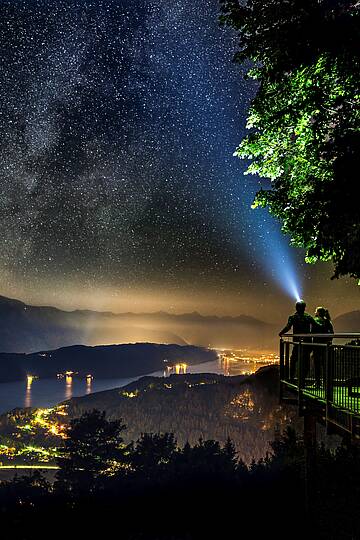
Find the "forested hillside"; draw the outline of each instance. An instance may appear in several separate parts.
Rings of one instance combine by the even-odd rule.
[[[93,394],[85,397],[71,399],[68,410],[70,417],[77,417],[88,410],[97,409],[105,411],[109,420],[122,418],[127,427],[123,437],[128,441],[135,440],[144,432],[173,432],[180,446],[189,441],[192,445],[200,439],[215,439],[224,443],[229,436],[234,442],[241,458],[247,462],[264,456],[269,449],[268,443],[283,426],[296,422],[296,411],[278,404],[278,370],[277,365],[259,370],[254,376],[227,377],[213,374],[185,375],[175,375],[165,378],[145,377],[123,388]]]

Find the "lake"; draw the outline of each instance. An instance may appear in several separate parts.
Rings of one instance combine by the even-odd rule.
[[[51,407],[67,399],[105,390],[125,386],[145,375],[136,377],[115,379],[94,379],[90,381],[75,376],[61,379],[35,379],[29,384],[26,380],[7,383],[0,383],[0,414],[8,411],[17,407]],[[186,373],[215,373],[227,375],[236,375],[246,373],[252,373],[262,365],[266,365],[268,362],[253,361],[240,355],[236,356],[232,353],[229,357],[223,356],[217,360],[196,365],[186,367]],[[164,372],[155,372],[147,375],[158,376],[163,376]]]

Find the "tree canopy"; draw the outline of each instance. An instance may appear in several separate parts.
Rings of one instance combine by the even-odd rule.
[[[108,421],[105,417],[105,413],[96,410],[84,414],[81,418],[73,419],[67,429],[67,436],[62,454],[57,460],[60,469],[57,475],[57,488],[77,494],[90,493],[97,487],[102,487],[103,480],[119,472],[125,461],[126,448],[123,443],[122,432],[125,427],[120,420]]]
[[[360,137],[359,109],[360,93],[360,5],[353,0],[250,0],[245,3],[237,0],[221,0],[222,22],[237,29],[240,38],[239,47],[234,59],[241,63],[250,60],[252,65],[247,75],[258,81],[258,90],[250,108],[247,125],[251,133],[242,140],[236,152],[237,157],[251,161],[246,173],[255,174],[271,180],[271,188],[257,193],[253,206],[268,207],[270,212],[282,222],[283,232],[290,234],[292,245],[305,248],[307,261],[330,260],[335,264],[334,277],[349,274],[353,277],[360,279],[360,207],[359,203]]]
[[[358,445],[343,445],[331,451],[323,445],[314,447],[313,491],[309,508],[305,504],[305,487],[309,485],[305,473],[306,450],[302,439],[290,426],[271,443],[271,452],[248,467],[237,459],[235,447],[229,439],[224,446],[214,440],[200,440],[193,446],[187,443],[183,448],[177,446],[173,435],[169,433],[143,434],[139,440],[119,453],[123,445],[121,439],[123,425],[108,420],[98,411],[93,411],[74,421],[67,432],[68,438],[64,458],[59,461],[58,481],[53,485],[37,471],[30,476],[0,482],[0,513],[3,518],[2,529],[3,537],[15,540],[38,540],[40,528],[58,537],[74,537],[78,531],[86,539],[98,538],[100,529],[104,538],[163,540],[181,540],[232,536],[234,532],[234,516],[246,532],[250,526],[255,538],[265,537],[288,538],[290,529],[294,538],[304,537],[311,529],[312,537],[321,539],[334,538],[339,539],[360,538],[360,450]],[[114,461],[123,463],[124,469],[113,468]]]

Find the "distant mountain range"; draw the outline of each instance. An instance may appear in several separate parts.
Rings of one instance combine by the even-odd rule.
[[[168,365],[173,365],[178,363],[197,364],[217,359],[217,352],[200,347],[143,343],[101,346],[92,347],[80,345],[28,354],[10,353],[0,353],[0,382],[19,380],[25,380],[27,373],[44,378],[56,377],[57,374],[63,374],[67,371],[75,372],[84,378],[87,374],[91,374],[97,378],[127,378],[163,370]]]
[[[234,317],[203,316],[196,312],[179,315],[162,312],[138,314],[134,313],[115,314],[110,312],[99,312],[87,310],[65,311],[52,307],[31,306],[19,301],[0,296],[0,352],[33,352],[58,348],[78,344],[90,345],[146,342],[184,345],[188,344],[221,348],[242,347],[251,347],[259,349],[274,349],[277,343],[277,327],[245,315]]]
[[[344,333],[360,333],[360,310],[350,312],[346,313],[339,316],[334,319],[334,328],[335,332]]]

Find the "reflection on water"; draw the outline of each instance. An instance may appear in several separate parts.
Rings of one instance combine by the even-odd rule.
[[[24,403],[24,406],[27,408],[32,406],[31,399],[31,388],[28,388],[27,386],[26,391]]]
[[[48,379],[33,379],[30,384],[28,380],[19,381],[7,383],[0,383],[0,414],[18,407],[38,407],[43,408],[51,407],[71,397],[76,397],[99,391],[107,390],[124,386],[140,377],[115,379],[93,379],[89,380],[78,376],[74,376],[67,379],[65,375],[64,377]],[[160,376],[162,374],[158,373],[156,375]]]
[[[179,375],[180,374],[185,374],[187,373],[188,365],[185,363],[177,363],[179,364],[171,365],[167,366],[164,372],[164,376],[166,377],[175,374]]]
[[[224,375],[230,376],[230,362],[228,358],[226,357],[221,357],[221,364],[223,371]]]
[[[66,386],[65,395],[65,399],[70,399],[72,396],[72,386],[73,380],[72,375],[68,374],[66,374],[65,381]]]
[[[90,374],[85,378],[71,372],[66,372],[53,379],[38,379],[30,374],[25,381],[20,381],[9,383],[0,383],[0,414],[18,407],[50,407],[72,397],[80,396],[96,392],[122,387],[140,378],[140,376],[131,378],[111,379],[94,379]],[[240,375],[253,373],[261,367],[277,361],[277,355],[270,353],[254,353],[247,351],[218,351],[219,359],[213,361],[191,366],[184,362],[166,368],[165,373],[161,372],[151,373],[146,375],[161,376],[175,374],[198,373],[215,373],[227,375]]]
[[[86,380],[86,394],[90,394],[92,391],[92,382],[93,378],[92,375],[87,375]]]
[[[31,389],[33,381],[33,377],[30,375],[28,375],[27,378],[26,389],[24,405],[26,407],[31,407]]]

